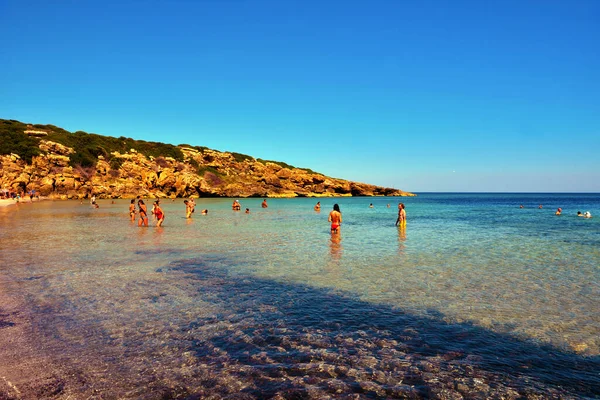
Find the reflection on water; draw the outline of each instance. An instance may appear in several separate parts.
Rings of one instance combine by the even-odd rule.
[[[340,259],[342,254],[341,234],[342,233],[338,231],[337,233],[332,233],[330,239],[330,253],[332,261],[339,262]]]
[[[165,203],[165,226],[142,228],[129,222],[128,202],[101,202],[99,210],[73,202],[46,202],[0,211],[0,246],[3,262],[0,273],[3,300],[0,306],[0,333],[21,337],[19,357],[0,345],[0,360],[10,360],[16,372],[0,371],[27,398],[62,396],[82,399],[101,392],[105,398],[148,398],[246,394],[249,398],[282,397],[341,397],[352,393],[367,397],[515,397],[540,394],[546,397],[600,395],[599,366],[598,267],[598,224],[565,219],[561,231],[533,210],[492,226],[490,220],[504,218],[506,211],[483,207],[477,218],[439,220],[440,216],[466,214],[459,212],[440,212],[453,204],[424,201],[407,205],[411,232],[393,226],[397,213],[385,207],[385,198],[369,210],[362,199],[336,199],[344,209],[344,234],[330,235],[327,217],[314,212],[311,199],[272,199],[268,209],[260,209],[261,199],[242,199],[242,207],[257,210],[250,214],[231,212],[229,200],[200,199],[196,208],[210,208],[210,214],[186,220],[180,203]],[[0,393],[17,393],[0,381]],[[540,234],[534,235],[530,227],[535,223]]]

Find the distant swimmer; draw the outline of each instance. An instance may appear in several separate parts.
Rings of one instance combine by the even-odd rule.
[[[138,226],[148,226],[148,222],[147,209],[142,199],[138,200],[139,215]]]
[[[208,209],[204,209],[201,211],[201,215],[207,215],[208,213]]]
[[[268,208],[267,200],[265,199],[264,199],[261,205],[262,208]]]
[[[525,207],[522,205],[520,205],[520,208],[523,209]]]
[[[249,214],[250,213],[250,209],[248,208],[246,208],[245,211],[246,214]]]
[[[400,225],[401,226],[405,225],[406,221],[406,216],[405,207],[403,203],[399,203],[398,206],[398,216],[397,220],[395,224],[396,226]]]
[[[578,217],[584,217],[584,214],[580,211],[578,211],[577,214]]]
[[[154,215],[156,219],[157,222],[156,227],[160,227],[164,221],[165,215],[159,204],[158,200],[154,202]]]
[[[387,207],[388,208],[390,208],[390,204],[388,202]]]
[[[590,212],[588,211],[587,210],[584,214],[584,218],[592,218],[592,216]]]
[[[540,209],[544,208],[542,207],[544,206],[540,204],[538,207]]]
[[[238,200],[234,200],[234,202],[232,204],[232,210],[237,211],[241,210],[241,205]]]
[[[320,200],[319,203],[318,201],[314,207],[314,211],[320,212],[321,208]]]
[[[555,213],[555,215],[561,215],[562,211],[563,210],[559,207]]]
[[[328,222],[331,222],[331,233],[337,233],[339,232],[342,221],[342,217],[340,209],[338,204],[334,204],[333,209],[330,213],[328,218]]]
[[[369,208],[374,208],[373,204],[371,203],[370,202]]]

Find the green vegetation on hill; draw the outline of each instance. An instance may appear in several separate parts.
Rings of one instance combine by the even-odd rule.
[[[0,120],[0,154],[9,154],[14,153],[29,163],[31,163],[32,157],[40,154],[40,150],[38,146],[38,140],[37,140],[22,133],[28,127],[20,122],[12,120]]]
[[[182,162],[184,158],[182,152],[179,147],[188,147],[204,153],[209,148],[202,146],[193,146],[185,144],[176,145],[132,139],[121,136],[117,138],[79,131],[72,133],[57,126],[38,124],[30,125],[14,120],[8,120],[0,119],[0,154],[7,154],[14,153],[30,164],[33,157],[40,154],[39,139],[23,134],[27,130],[34,130],[43,131],[48,134],[42,138],[50,141],[55,142],[74,149],[75,153],[70,155],[70,166],[90,167],[95,165],[99,156],[103,156],[110,164],[112,169],[118,169],[122,160],[115,159],[111,154],[113,152],[126,153],[133,149],[147,157],[171,157],[176,160]],[[243,162],[247,160],[254,161],[254,157],[242,153],[230,152],[237,162]],[[256,159],[256,161],[263,163],[273,163],[285,168],[294,169],[295,167],[284,162]],[[206,172],[194,161],[193,166],[201,173]],[[302,168],[309,173],[317,173],[309,169]],[[208,171],[212,173],[217,173],[217,171]]]
[[[177,146],[156,142],[150,142],[123,137],[117,138],[79,131],[72,133],[53,125],[42,125],[38,124],[30,126],[14,120],[0,120],[0,154],[7,154],[14,153],[30,163],[33,156],[40,154],[39,145],[39,140],[22,133],[26,130],[36,130],[45,131],[48,135],[43,138],[75,149],[75,154],[70,154],[71,166],[79,165],[86,167],[95,165],[99,155],[110,161],[112,152],[125,153],[133,149],[147,157],[171,157],[178,161],[183,161],[183,154]]]

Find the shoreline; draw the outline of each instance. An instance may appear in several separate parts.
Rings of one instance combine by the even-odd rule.
[[[12,205],[16,205],[17,203],[18,202],[13,199],[0,199],[0,207],[6,207]]]

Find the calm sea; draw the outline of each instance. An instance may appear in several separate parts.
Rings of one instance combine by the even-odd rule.
[[[413,198],[321,198],[322,212],[312,211],[317,199],[268,199],[269,208],[260,208],[261,199],[241,199],[242,209],[250,208],[250,214],[231,211],[231,199],[198,199],[194,218],[186,221],[183,200],[162,200],[166,218],[162,228],[141,228],[128,220],[128,201],[99,200],[99,210],[77,201],[27,203],[0,209],[0,288],[3,298],[16,302],[10,312],[0,303],[0,335],[9,335],[21,326],[22,359],[16,360],[21,386],[11,381],[23,397],[83,398],[256,398],[435,397],[446,398],[504,396],[508,398],[531,395],[576,397],[600,397],[600,194],[433,194],[425,193]],[[339,203],[344,218],[340,236],[331,238],[327,216],[334,203]],[[407,224],[404,230],[394,226],[398,201],[406,204]],[[43,392],[40,373],[55,391]],[[575,215],[589,210],[594,217],[588,220]],[[37,359],[52,368],[36,370]],[[0,363],[6,364],[7,351],[0,351]]]

